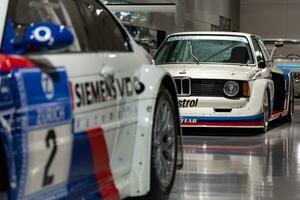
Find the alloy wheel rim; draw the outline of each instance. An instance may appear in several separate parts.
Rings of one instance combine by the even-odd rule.
[[[154,135],[154,165],[156,170],[156,174],[160,182],[163,187],[168,187],[172,180],[172,176],[174,172],[175,158],[175,128],[174,115],[172,111],[171,107],[167,100],[164,100],[159,102],[157,106],[157,110],[155,114]]]

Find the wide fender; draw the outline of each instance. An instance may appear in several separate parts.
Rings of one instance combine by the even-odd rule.
[[[161,86],[167,79],[172,82],[171,86],[165,86],[170,90],[172,95],[173,95],[176,107],[177,107],[177,99],[175,87],[173,83],[173,80],[170,74],[160,68],[154,66],[148,65],[144,65],[140,71],[140,81],[145,87],[143,93],[139,94],[138,109],[138,116],[135,146],[133,152],[132,169],[129,177],[130,185],[130,196],[141,196],[147,194],[150,190],[150,176],[152,136],[153,121],[154,117],[155,105],[158,93]],[[177,110],[178,113],[178,107]]]
[[[270,79],[258,79],[256,80],[250,81],[251,95],[248,105],[250,108],[255,109],[257,113],[259,113],[263,112],[263,107],[264,95],[266,91],[268,93],[269,101],[269,105],[270,111],[271,113],[273,109],[274,95],[274,84],[272,80]]]

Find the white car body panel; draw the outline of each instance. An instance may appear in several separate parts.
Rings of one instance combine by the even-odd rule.
[[[273,81],[266,81],[260,78],[259,80],[251,82],[251,97],[247,100],[243,99],[243,101],[246,101],[245,104],[239,107],[234,100],[229,100],[225,98],[213,97],[186,97],[188,98],[182,97],[178,97],[179,101],[183,99],[191,99],[196,100],[197,98],[199,102],[199,106],[195,109],[194,107],[190,108],[180,108],[180,114],[183,116],[191,116],[198,117],[196,116],[217,117],[243,117],[256,115],[261,114],[263,110],[262,106],[263,102],[264,92],[268,87],[270,91],[270,95],[274,93],[273,85]],[[225,113],[227,112],[217,112],[213,109],[232,109],[231,112]],[[222,125],[218,126],[217,124],[212,127],[223,127]],[[273,95],[269,98],[273,101],[274,97]],[[190,127],[187,125],[181,125],[184,127]],[[195,126],[197,127],[201,127],[206,125]],[[261,127],[259,126],[251,126],[254,127]],[[243,126],[238,126],[242,128]]]
[[[41,56],[42,58],[50,61],[53,66],[66,66],[69,78],[73,86],[74,102],[74,107],[75,133],[90,129],[96,128],[100,124],[105,133],[105,137],[110,157],[110,163],[115,180],[116,185],[122,198],[129,196],[135,196],[145,194],[150,190],[150,175],[149,171],[151,150],[152,122],[156,96],[163,79],[168,73],[150,64],[146,65],[148,61],[144,55],[140,55],[139,47],[135,46],[135,53],[119,53],[86,54],[50,55]],[[147,86],[141,95],[128,98],[121,98],[111,101],[80,107],[75,106],[78,99],[75,94],[74,84],[80,82],[86,82],[94,80],[99,80],[99,74],[104,66],[110,66],[114,68],[116,77],[139,77],[140,81]],[[109,119],[109,113],[113,113],[113,120]],[[41,57],[32,56],[33,59],[41,59]],[[152,107],[151,112],[147,111],[147,107]],[[119,119],[116,118],[120,113],[122,117]],[[142,135],[135,135],[135,133],[145,133]],[[124,106],[115,106],[120,103]],[[83,71],[82,66],[87,67]],[[152,80],[154,76],[156,81]]]
[[[97,53],[63,53],[59,54],[53,53],[25,55],[30,59],[43,64],[47,67],[63,68],[66,69],[71,93],[73,106],[72,115],[72,127],[66,127],[73,131],[71,136],[70,130],[65,138],[62,138],[60,143],[64,144],[68,157],[63,160],[64,156],[60,156],[61,163],[67,162],[69,165],[62,167],[60,173],[65,173],[61,178],[60,182],[64,182],[68,179],[69,171],[64,168],[69,168],[73,145],[72,140],[75,135],[85,131],[101,127],[102,128],[109,157],[109,162],[115,184],[121,199],[128,197],[133,197],[146,195],[150,190],[150,175],[153,122],[156,99],[163,80],[167,77],[171,77],[168,72],[154,66],[149,59],[148,56],[142,48],[135,43],[133,39],[129,36],[129,42],[132,48],[132,52],[120,53],[122,52],[107,53],[103,52]],[[103,81],[108,76],[112,76],[116,82],[112,83],[116,87],[109,89],[105,81],[106,86],[97,99],[92,93],[91,85],[99,81]],[[0,30],[3,30],[5,22],[8,0],[2,0],[0,11]],[[30,195],[35,192],[42,189],[37,187],[37,183],[33,180],[29,180],[26,190],[26,195]],[[146,87],[141,94],[136,94],[136,86],[135,77]],[[41,167],[34,164],[39,162],[38,158],[29,167],[30,172],[37,170],[41,171]],[[31,143],[37,144],[40,138],[33,138]],[[44,155],[39,155],[39,159],[45,159],[45,152],[41,151]],[[0,31],[0,43],[4,32]],[[31,155],[34,158],[38,152],[33,152]],[[115,93],[116,98],[114,99],[110,92]],[[56,172],[61,169],[55,169]]]

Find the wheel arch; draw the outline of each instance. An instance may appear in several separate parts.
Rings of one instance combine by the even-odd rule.
[[[161,85],[163,85],[170,91],[172,98],[174,102],[176,114],[178,118],[179,122],[179,127],[178,144],[178,148],[177,165],[177,169],[181,169],[183,166],[183,145],[182,147],[183,141],[182,137],[183,139],[182,131],[180,123],[181,123],[179,109],[178,103],[177,92],[175,86],[175,84],[172,77],[168,76],[165,76],[162,81]]]
[[[145,195],[150,191],[150,172],[152,139],[152,135],[153,123],[155,107],[160,87],[163,86],[170,92],[172,99],[174,103],[176,114],[180,123],[178,104],[177,97],[176,89],[171,75],[164,71],[158,68],[153,67],[148,69],[147,73],[142,73],[140,79],[145,85],[145,91],[140,97],[138,104],[138,113],[139,113],[136,139],[135,146],[133,154],[132,167],[129,177],[130,181],[130,188],[129,197],[137,197]],[[182,133],[180,127],[180,145],[182,142]]]
[[[285,98],[286,92],[285,83],[286,85],[286,78],[284,74],[280,73],[278,73],[272,72],[272,79],[274,86],[274,99],[273,106],[274,110],[282,112],[284,109]]]
[[[169,90],[175,105],[175,108],[177,116],[179,116],[179,112],[178,101],[177,94],[174,82],[172,78],[173,77],[171,77],[167,75],[166,75],[163,79],[161,83],[161,85],[163,85]]]
[[[258,114],[262,112],[263,110],[263,108],[262,107],[265,93],[268,91],[269,101],[271,110],[270,110],[271,112],[273,108],[274,94],[274,84],[272,80],[268,79],[257,79],[252,82],[251,91],[252,91],[248,105],[248,107],[252,109],[253,110],[253,114]]]

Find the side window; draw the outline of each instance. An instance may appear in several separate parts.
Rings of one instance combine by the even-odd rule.
[[[89,44],[92,46],[94,51],[110,51],[125,52],[131,50],[128,37],[126,33],[104,6],[100,3],[94,0],[76,0],[77,3],[87,27],[88,36],[90,40]]]
[[[255,52],[255,56],[257,60],[257,62],[262,61],[260,60],[264,60],[264,57],[262,52],[257,41],[254,37],[251,38],[252,40]]]
[[[267,60],[268,62],[270,60],[270,56],[268,51],[266,47],[263,42],[259,39],[258,40],[259,45],[262,50],[264,56]]]

